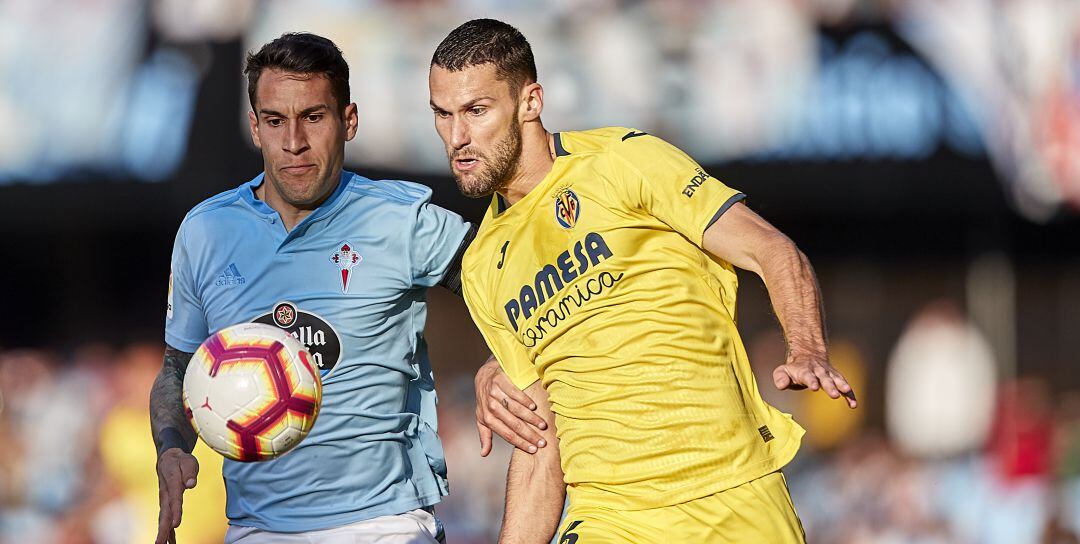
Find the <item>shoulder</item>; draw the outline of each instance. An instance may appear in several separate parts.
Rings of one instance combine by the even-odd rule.
[[[353,173],[346,190],[363,199],[368,199],[374,204],[380,204],[388,206],[398,206],[409,208],[430,201],[432,196],[432,190],[428,187],[419,183],[401,180],[373,180]]]
[[[645,134],[637,130],[625,127],[616,126],[577,131],[571,131],[556,133],[557,152],[561,155],[588,155],[607,151],[628,137],[633,138],[632,134]]]
[[[189,210],[181,223],[180,232],[189,236],[195,233],[201,233],[227,222],[235,221],[238,217],[237,212],[242,204],[241,190],[250,190],[250,186],[262,177],[260,176],[239,186],[222,192],[206,199]]]
[[[581,156],[600,155],[611,161],[608,166],[617,169],[628,168],[632,170],[658,162],[664,162],[676,158],[688,158],[685,153],[666,141],[645,131],[628,127],[615,126],[590,130],[559,133],[559,140],[565,154],[571,156]]]
[[[228,207],[240,200],[240,195],[239,190],[247,186],[246,184],[238,188],[235,188],[224,191],[203,201],[192,208],[185,216],[185,222],[192,220],[198,217],[218,211]]]

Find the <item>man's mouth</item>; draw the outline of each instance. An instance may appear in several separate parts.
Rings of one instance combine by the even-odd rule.
[[[315,164],[304,164],[300,165],[294,165],[280,168],[283,172],[291,174],[301,174],[306,172],[310,169],[315,168]]]
[[[473,158],[458,158],[453,161],[455,169],[461,171],[468,171],[476,167],[480,163],[479,159]]]

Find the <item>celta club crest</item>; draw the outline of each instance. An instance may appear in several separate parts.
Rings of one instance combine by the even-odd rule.
[[[340,269],[342,292],[347,294],[351,277],[350,273],[351,269],[363,260],[362,256],[354,250],[354,246],[350,243],[346,241],[341,243],[340,247],[330,256],[330,261],[336,265]]]
[[[580,213],[580,202],[578,196],[571,189],[565,189],[559,193],[555,198],[555,214],[557,222],[565,229],[573,228],[576,224]]]

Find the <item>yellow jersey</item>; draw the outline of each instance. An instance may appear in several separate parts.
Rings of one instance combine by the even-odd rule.
[[[463,258],[462,277],[464,297],[476,324],[508,376],[522,390],[540,378],[551,399],[560,441],[562,467],[572,501],[633,510],[672,505],[709,495],[768,474],[785,465],[796,453],[803,431],[795,421],[762,401],[735,323],[737,277],[733,268],[702,250],[703,231],[744,196],[711,176],[683,152],[660,139],[636,130],[616,127],[554,134],[556,158],[548,175],[517,203],[505,210],[500,196],[494,197],[476,237]]]

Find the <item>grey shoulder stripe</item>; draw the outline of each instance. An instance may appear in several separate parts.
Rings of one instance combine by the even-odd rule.
[[[731,197],[717,210],[705,227],[706,231],[710,227],[732,206],[736,203],[746,198],[745,193],[737,193]]]

